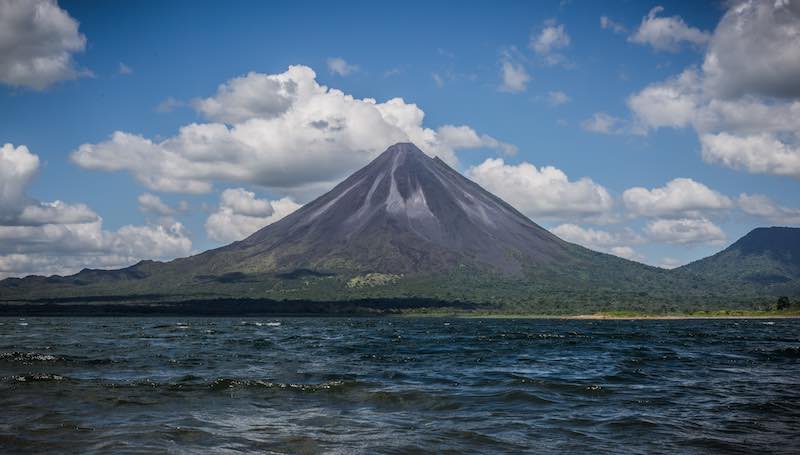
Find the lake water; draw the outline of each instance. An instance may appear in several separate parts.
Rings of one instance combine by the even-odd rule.
[[[800,449],[800,320],[727,320],[603,321],[497,319],[243,318],[1,318],[0,325],[0,453],[120,453],[392,453],[798,453]]]

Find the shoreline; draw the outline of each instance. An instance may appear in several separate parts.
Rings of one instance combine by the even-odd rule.
[[[684,315],[652,315],[630,316],[596,315],[574,315],[572,316],[563,316],[543,317],[547,319],[587,320],[681,320],[691,320],[726,319],[730,320],[747,319],[800,319],[800,315],[721,315],[717,316],[711,315]]]
[[[254,317],[269,318],[292,317],[372,317],[395,318],[521,319],[586,320],[590,321],[607,320],[679,320],[702,319],[789,319],[800,318],[800,308],[796,305],[783,309],[725,309],[659,313],[636,310],[619,310],[578,313],[558,313],[556,309],[540,311],[509,311],[463,304],[457,306],[447,302],[431,300],[373,300],[333,302],[293,301],[272,301],[211,299],[202,301],[186,301],[150,303],[138,302],[92,302],[0,303],[0,317],[195,317]]]
[[[785,313],[771,312],[755,312],[751,313],[731,311],[731,314],[612,314],[600,313],[571,315],[535,314],[515,314],[493,313],[482,314],[452,313],[406,314],[399,317],[447,317],[467,319],[545,319],[578,320],[596,321],[601,320],[697,320],[719,319],[726,320],[751,319],[800,319],[800,312],[789,312]]]
[[[95,312],[79,311],[74,313],[61,311],[57,312],[10,312],[0,311],[0,319],[37,318],[272,318],[276,319],[287,318],[370,318],[403,319],[425,318],[430,319],[520,319],[592,321],[640,321],[649,320],[658,321],[681,320],[755,320],[800,319],[800,314],[740,314],[718,315],[649,315],[645,314],[633,315],[594,314],[570,315],[536,314],[505,314],[501,313],[483,314],[451,313],[414,313],[410,314],[396,313],[377,314],[373,313],[302,313],[234,312],[213,314],[189,312]]]
[[[386,316],[392,318],[396,317],[407,318],[442,318],[465,319],[525,319],[558,320],[597,321],[629,321],[652,320],[656,321],[681,320],[756,320],[785,319],[800,319],[800,315],[758,315],[704,316],[660,316],[662,315],[620,316],[584,315],[473,315],[450,315],[442,314],[440,315],[418,315]]]

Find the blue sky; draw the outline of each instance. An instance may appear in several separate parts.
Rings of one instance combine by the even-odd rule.
[[[446,156],[449,163],[567,240],[655,265],[674,266],[714,253],[758,225],[799,225],[800,44],[798,2],[493,2],[313,3],[302,6],[269,2],[12,2],[0,0],[0,27],[16,31],[0,38],[0,145],[5,143],[0,202],[0,276],[75,272],[81,268],[122,266],[150,256],[165,259],[200,251],[242,237],[309,200],[369,160],[396,139],[412,139],[428,153]],[[343,126],[327,129],[328,144],[316,150],[308,125],[291,123],[318,113]],[[291,81],[318,87],[312,95],[286,95],[268,81]],[[186,125],[200,125],[209,150],[187,140],[180,132]],[[377,121],[364,97],[380,105],[399,97],[402,105],[382,108]],[[391,117],[396,112],[425,114],[419,124]],[[355,102],[335,98],[324,87],[352,96]],[[771,68],[772,74],[746,72],[749,67]],[[289,66],[314,70],[290,72]]]

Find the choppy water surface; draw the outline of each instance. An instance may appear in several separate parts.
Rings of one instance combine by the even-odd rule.
[[[800,447],[800,320],[591,321],[440,319],[291,319],[0,318],[0,448],[4,452],[43,452],[116,453],[130,452],[395,453],[710,453],[796,453]]]

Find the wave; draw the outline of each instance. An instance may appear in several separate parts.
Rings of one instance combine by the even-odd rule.
[[[243,389],[254,388],[259,388],[285,390],[301,392],[307,392],[338,391],[350,389],[366,384],[358,381],[352,381],[336,380],[319,383],[284,383],[253,379],[219,378],[207,384],[207,387],[213,390]]]
[[[772,354],[779,356],[792,358],[796,358],[800,357],[800,346],[789,346],[787,347],[777,348],[772,351]]]
[[[16,375],[4,377],[0,380],[3,382],[15,382],[19,383],[28,382],[41,382],[58,381],[62,381],[69,378],[60,375],[47,373],[30,373],[32,374],[20,375]]]
[[[770,349],[758,349],[754,351],[758,355],[769,358],[778,358],[795,359],[800,358],[800,346],[783,346]]]
[[[101,358],[89,358],[69,356],[62,356],[38,352],[14,351],[0,352],[0,363],[20,364],[27,365],[35,364],[72,363],[83,364],[91,366],[113,364],[127,362],[123,359]]]
[[[22,363],[43,362],[53,362],[62,361],[65,359],[49,354],[32,352],[12,351],[10,352],[0,352],[0,362],[18,362]]]

